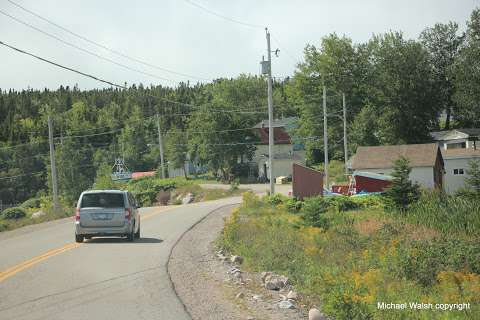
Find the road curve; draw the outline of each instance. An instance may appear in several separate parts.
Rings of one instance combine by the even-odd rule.
[[[72,219],[66,219],[20,229],[0,234],[0,319],[23,319],[28,320],[59,319],[148,319],[175,320],[190,319],[181,302],[177,297],[170,282],[166,268],[170,251],[182,234],[209,213],[223,206],[241,202],[239,197],[169,208],[159,207],[141,209],[142,223],[142,238],[132,243],[127,242],[123,239],[109,238],[93,239],[77,246],[73,241],[74,227]]]

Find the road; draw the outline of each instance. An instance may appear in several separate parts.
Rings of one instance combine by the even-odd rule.
[[[223,206],[240,202],[240,198],[230,198],[220,200],[175,207],[141,208],[142,224],[142,238],[132,243],[127,242],[123,239],[109,238],[92,239],[81,244],[74,244],[74,226],[71,218],[28,227],[0,234],[0,319],[70,319],[148,319],[175,320],[190,319],[183,306],[173,290],[166,268],[170,250],[185,231],[212,211]]]
[[[258,194],[265,194],[269,190],[270,186],[269,184],[240,184],[238,187],[242,189],[250,190]],[[230,188],[230,185],[226,184],[206,183],[202,183],[200,187],[207,189],[218,189],[218,188],[226,190]],[[282,185],[275,185],[275,192],[280,193],[286,195],[292,190],[292,184],[284,184]]]

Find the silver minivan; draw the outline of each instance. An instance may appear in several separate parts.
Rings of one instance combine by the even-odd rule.
[[[90,239],[96,236],[118,236],[125,237],[130,241],[140,238],[140,215],[138,211],[139,207],[134,197],[130,192],[121,190],[92,190],[90,191],[85,191],[81,194],[77,203],[75,217],[75,238],[76,242],[83,242],[84,239]]]

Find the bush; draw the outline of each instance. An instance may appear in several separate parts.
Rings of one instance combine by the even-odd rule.
[[[286,209],[291,212],[296,213],[297,213],[302,210],[303,205],[303,201],[298,200],[294,198],[289,198],[285,203]]]
[[[8,208],[2,211],[1,215],[4,219],[15,220],[20,219],[26,217],[26,213],[24,209],[19,207],[11,207],[13,208]]]
[[[358,209],[361,206],[350,197],[344,196],[336,196],[328,199],[328,202],[331,207],[335,208],[338,212],[341,212]]]
[[[266,196],[264,200],[268,203],[274,206],[276,206],[284,203],[288,201],[289,198],[281,194],[277,193],[275,194]]]
[[[39,198],[32,198],[27,200],[20,205],[20,207],[24,209],[33,208],[40,208],[41,204],[41,199]]]
[[[325,216],[326,211],[327,213],[329,207],[328,203],[324,198],[320,197],[313,197],[309,198],[306,198],[304,202],[303,207],[301,212],[303,220],[306,225],[320,228],[327,229],[329,225],[328,219]]]

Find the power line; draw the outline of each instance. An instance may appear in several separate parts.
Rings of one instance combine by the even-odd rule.
[[[175,71],[146,62],[134,57],[129,56],[119,51],[110,48],[105,45],[99,43],[89,39],[66,28],[22,6],[10,0],[7,1],[17,7],[42,20],[68,33],[89,43],[108,51],[117,55],[152,68],[153,68],[170,73],[194,79],[212,81],[209,79]]]
[[[62,39],[56,36],[44,31],[9,14],[1,10],[0,9],[0,13],[16,21],[17,22],[37,31],[64,44],[102,60],[106,61],[113,64],[134,72],[148,76],[157,79],[171,82],[176,83],[177,81],[163,77],[157,75],[133,68],[121,63],[105,57],[83,48]]]
[[[186,2],[193,6],[194,6],[210,14],[228,21],[241,25],[253,28],[259,28],[263,29],[266,27],[260,25],[241,21],[236,19],[231,18],[222,14],[218,13],[200,5],[192,1],[188,0],[183,0]]]
[[[20,49],[10,45],[0,40],[0,44],[10,48],[11,49],[26,55],[28,55],[35,58],[45,62],[53,65],[70,71],[90,78],[110,85],[116,87],[123,89],[127,89],[127,87],[105,80],[99,78],[94,76],[77,70],[69,67],[64,66],[33,54]]]

